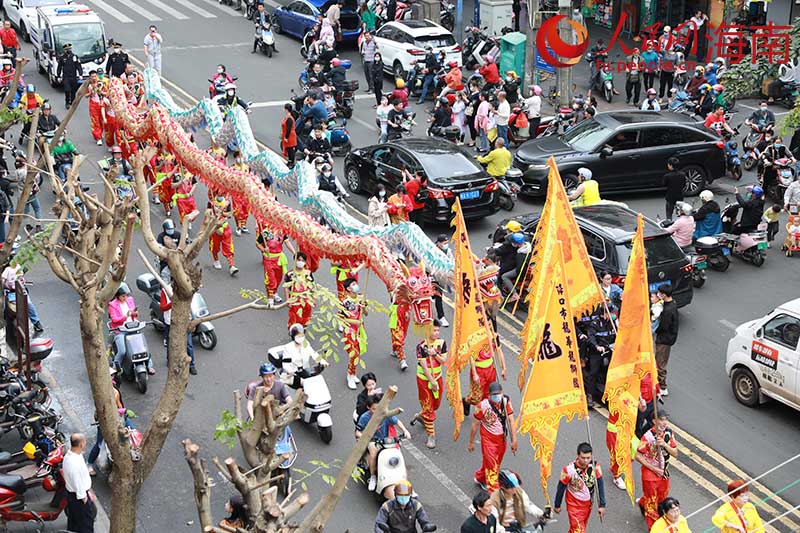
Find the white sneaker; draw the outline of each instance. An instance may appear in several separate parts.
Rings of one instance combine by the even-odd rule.
[[[268,306],[272,307],[276,304],[275,303],[274,299],[270,298],[268,301]]]
[[[232,265],[229,270],[229,272],[231,276],[235,276],[239,271],[238,267],[237,267],[234,265]]]
[[[377,485],[377,480],[376,476],[373,475],[369,477],[368,484],[368,489],[370,492],[375,490]]]
[[[280,296],[276,294],[274,297],[274,302],[279,304],[284,301],[283,300]]]
[[[358,379],[356,375],[352,375],[348,374],[347,377],[347,384],[348,388],[352,390],[356,390],[357,389]]]
[[[669,396],[669,392],[667,388],[666,387],[662,389],[661,390],[661,395],[662,397],[666,397]]]
[[[615,477],[613,481],[615,486],[619,489],[622,490],[626,490],[626,485],[624,479],[621,477]]]
[[[439,319],[439,321],[442,327],[449,327],[450,325],[446,318],[444,317],[443,317]]]
[[[213,267],[218,270],[221,270],[222,268],[221,264],[219,260],[215,260],[213,263]]]
[[[407,370],[408,368],[408,363],[404,360],[403,359],[400,363],[400,368],[403,372]]]
[[[250,232],[248,228],[244,227],[240,228],[241,232],[245,234],[249,234]]]
[[[98,139],[96,142],[96,145],[101,146],[103,143],[102,139]]]
[[[241,236],[242,233],[240,228],[238,228],[235,230],[235,234],[238,236]]]
[[[158,205],[161,203],[159,198],[158,197],[154,197],[153,200],[153,204]]]

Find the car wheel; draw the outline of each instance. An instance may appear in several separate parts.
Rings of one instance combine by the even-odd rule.
[[[273,30],[275,34],[282,34],[283,30],[280,24],[279,20],[277,16],[273,16],[272,18],[272,22]]]
[[[683,168],[682,171],[687,175],[687,181],[684,189],[684,193],[689,196],[696,196],[704,189],[706,181],[705,171],[700,167],[696,165],[690,165]]]
[[[38,69],[39,73],[43,75],[47,75],[47,72],[43,65],[41,64],[38,53],[37,51],[34,51],[35,59],[35,63]]]
[[[759,404],[760,388],[758,381],[751,371],[745,368],[736,368],[732,375],[732,389],[734,395],[739,402],[749,407],[755,407]]]
[[[756,160],[752,158],[749,157],[744,160],[743,165],[744,169],[748,171],[752,170],[752,169],[756,164]]]
[[[578,187],[579,183],[578,177],[574,175],[567,175],[562,178],[566,192],[569,194],[573,191]]]
[[[20,34],[26,43],[27,42],[31,42],[31,39],[30,34],[27,30],[25,24],[22,22],[20,22]]]
[[[393,65],[393,72],[395,79],[401,79],[405,80],[406,74],[400,61],[395,61]]]
[[[346,178],[348,189],[353,193],[357,194],[361,192],[364,188],[362,178],[358,170],[355,166],[348,166],[346,170]]]

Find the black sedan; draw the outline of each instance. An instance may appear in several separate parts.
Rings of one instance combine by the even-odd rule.
[[[715,179],[725,174],[724,144],[721,138],[690,117],[679,114],[635,110],[598,113],[595,118],[583,121],[562,135],[537,138],[524,143],[515,154],[514,165],[523,172],[521,193],[532,196],[545,196],[547,188],[547,159],[553,155],[567,190],[577,187],[577,170],[581,167],[589,168],[598,182],[601,194],[664,189],[662,177],[666,172],[666,162],[671,157],[677,157],[680,162],[679,168],[687,174],[686,195],[696,195]]]
[[[480,165],[468,151],[444,140],[432,138],[407,138],[387,143],[374,145],[352,151],[345,158],[345,176],[348,188],[354,193],[373,194],[380,182],[386,187],[387,194],[391,195],[402,181],[402,169],[406,168],[410,173],[418,173],[428,178],[428,198],[425,204],[423,217],[426,222],[447,223],[452,219],[451,209],[456,197],[460,198],[465,219],[479,219],[496,213],[499,208],[496,199],[498,184]]]

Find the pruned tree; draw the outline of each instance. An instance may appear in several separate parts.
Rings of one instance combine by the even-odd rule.
[[[257,387],[254,403],[254,419],[251,425],[241,422],[241,396],[238,390],[234,392],[235,418],[238,422],[236,432],[242,453],[250,468],[245,470],[232,458],[225,459],[224,465],[216,457],[212,461],[222,476],[232,483],[243,499],[249,522],[246,527],[233,529],[216,525],[211,508],[211,484],[206,461],[199,457],[200,446],[187,439],[182,442],[186,459],[193,476],[195,497],[201,529],[205,533],[268,533],[321,532],[330,518],[372,436],[384,420],[403,411],[399,408],[390,409],[390,404],[399,389],[392,385],[383,397],[369,423],[344,462],[330,491],[318,500],[315,506],[300,524],[291,520],[312,499],[307,492],[298,492],[289,484],[286,497],[279,501],[278,487],[274,484],[282,476],[272,474],[286,458],[275,452],[275,443],[290,423],[295,420],[307,396],[300,388],[290,404],[282,405],[261,387]]]

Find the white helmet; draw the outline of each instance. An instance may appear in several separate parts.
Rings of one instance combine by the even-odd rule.
[[[681,206],[681,212],[685,215],[691,215],[693,212],[693,208],[691,204],[683,202]]]
[[[585,167],[582,167],[578,169],[578,174],[586,180],[591,180],[593,175],[591,170]]]
[[[700,198],[704,203],[713,200],[714,196],[713,192],[709,190],[703,190],[699,195]]]
[[[237,88],[235,84],[233,83],[229,83],[225,85],[225,91],[232,90],[234,90],[234,92]]]
[[[716,59],[715,57],[714,63],[716,63],[723,67],[726,65],[725,59],[721,57],[717,57]]]

